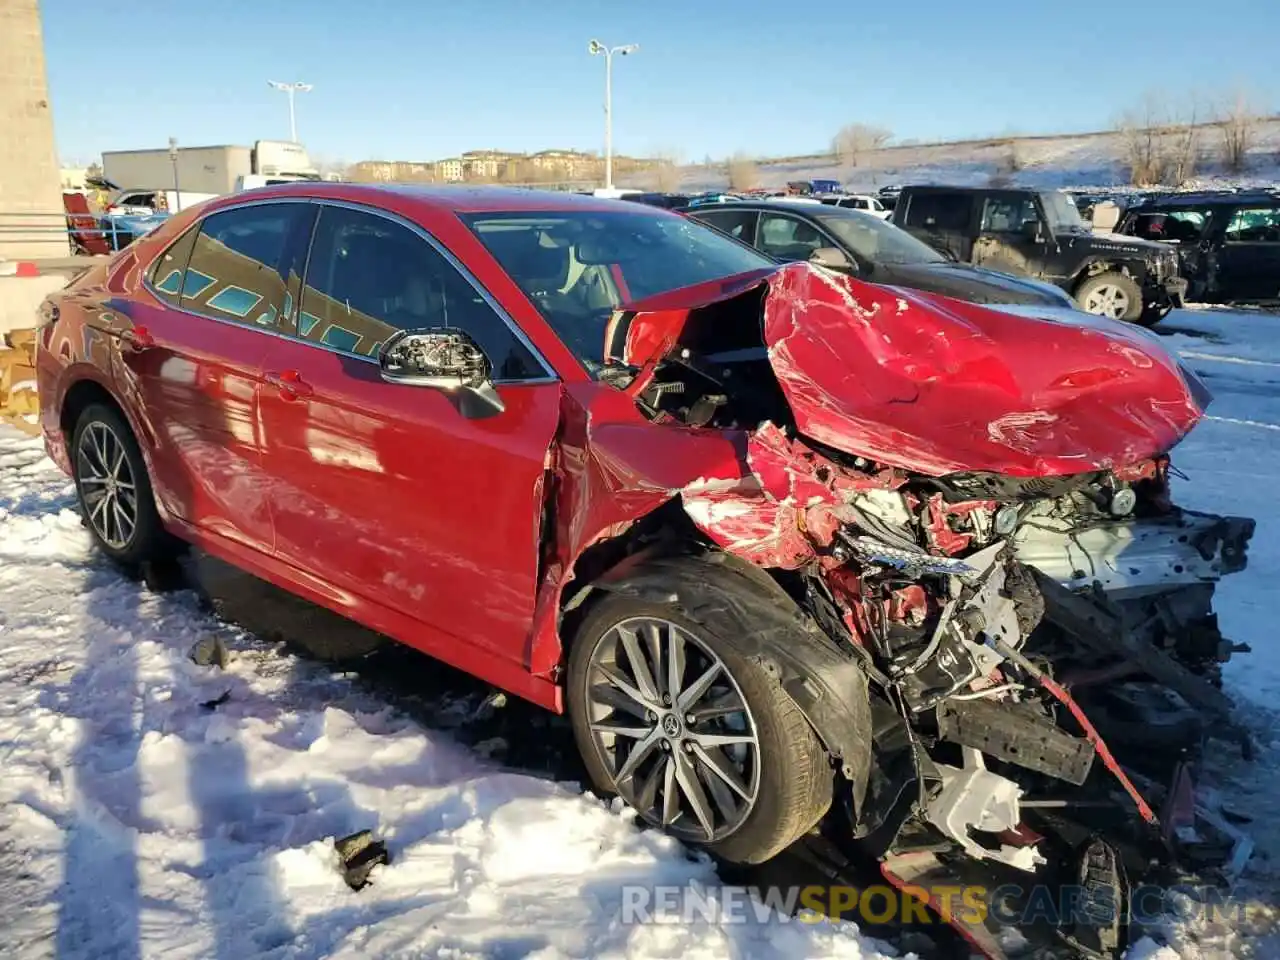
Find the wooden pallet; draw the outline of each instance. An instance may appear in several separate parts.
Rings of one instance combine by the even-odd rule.
[[[4,337],[4,346],[0,351],[0,419],[29,435],[37,435],[40,429],[29,419],[39,413],[34,360],[36,331],[31,329],[9,331]]]

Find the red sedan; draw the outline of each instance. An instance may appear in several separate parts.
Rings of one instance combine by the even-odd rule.
[[[48,452],[75,478],[82,508],[100,548],[121,564],[147,563],[188,543],[547,708],[568,711],[595,787],[621,795],[649,821],[734,861],[761,861],[812,827],[836,801],[858,835],[911,820],[970,855],[1030,868],[1043,860],[1025,838],[979,846],[967,831],[976,822],[993,835],[1023,827],[1016,797],[1041,782],[1120,782],[1143,817],[1151,809],[1117,765],[1092,763],[1097,733],[1070,719],[1080,707],[1044,672],[1099,666],[1097,644],[1068,643],[1039,625],[1094,577],[1135,609],[1189,585],[1157,655],[1205,644],[1213,580],[1242,566],[1251,522],[1186,514],[1168,503],[1168,450],[1197,422],[1208,398],[1200,383],[1146,334],[1102,321],[1017,316],[906,289],[876,287],[805,264],[782,266],[711,228],[657,208],[572,195],[491,189],[422,189],[305,182],[233,195],[182,213],[46,302],[36,361]],[[1054,747],[1025,760],[1013,744],[1021,724]],[[912,782],[922,803],[898,804]]]

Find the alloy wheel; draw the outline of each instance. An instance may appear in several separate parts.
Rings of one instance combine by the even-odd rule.
[[[725,663],[691,632],[659,618],[637,617],[615,624],[597,643],[588,668],[586,697],[592,738],[619,795],[649,821],[686,840],[703,843],[716,841],[736,831],[754,808],[760,788],[761,754],[755,721],[738,685]]]
[[[1085,299],[1084,310],[1092,314],[1105,316],[1115,319],[1122,319],[1127,313],[1129,309],[1129,298],[1125,291],[1112,284],[1103,284],[1092,290]]]
[[[110,426],[99,420],[88,424],[81,434],[76,453],[76,477],[89,523],[104,543],[114,550],[124,550],[132,540],[137,526],[138,505],[136,483],[123,443]]]

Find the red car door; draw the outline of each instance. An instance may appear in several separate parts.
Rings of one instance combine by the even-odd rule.
[[[144,291],[126,305],[133,328],[122,337],[124,390],[151,446],[158,498],[172,517],[212,534],[269,554],[273,546],[272,524],[265,498],[257,404],[263,358],[286,293],[283,261],[290,234],[301,230],[300,217],[313,212],[307,204],[275,203],[237,207],[213,213],[197,223],[155,260],[145,282],[155,301]]]
[[[278,558],[296,570],[318,598],[364,622],[465,669],[473,653],[522,671],[535,601],[544,472],[559,420],[559,383],[505,314],[419,227],[377,213],[339,205],[321,205],[297,313],[281,317],[282,337],[274,339],[267,354],[261,408]],[[382,340],[399,329],[461,327],[486,350],[505,410],[484,417],[460,408],[458,399],[433,388],[383,382],[375,355]]]

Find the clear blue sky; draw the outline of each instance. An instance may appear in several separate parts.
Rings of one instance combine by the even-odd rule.
[[[887,126],[897,137],[922,139],[1099,129],[1150,89],[1215,93],[1246,84],[1269,110],[1280,110],[1280,61],[1273,42],[1280,33],[1279,0],[982,0],[975,4],[936,0],[782,2],[778,0],[244,0],[42,0],[46,51],[59,152],[66,159],[92,160],[103,149],[163,147],[171,135],[190,146],[289,137],[286,96],[267,87],[267,80],[303,80],[316,86],[297,100],[299,137],[314,155],[331,160],[443,158],[467,149],[603,148],[603,59],[586,53],[589,39],[642,45],[638,55],[614,60],[614,149],[632,153],[678,150],[688,161],[740,151],[773,156],[825,149],[841,124],[858,121]]]

